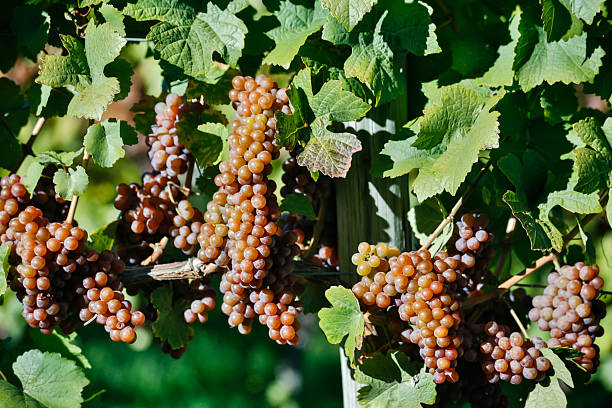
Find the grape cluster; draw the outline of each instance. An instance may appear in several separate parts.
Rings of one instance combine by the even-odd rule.
[[[62,199],[55,191],[51,179],[45,177],[41,177],[31,197],[27,191],[20,176],[16,174],[11,174],[0,179],[0,236],[4,235],[8,228],[10,220],[13,218],[28,205],[32,205],[42,210],[46,218],[52,221],[57,221],[65,219],[70,203]],[[11,236],[5,236],[2,242],[12,242],[15,238]],[[43,175],[49,175],[50,166],[43,171]]]
[[[540,349],[547,346],[541,338],[536,338],[532,341],[524,339],[519,332],[511,332],[507,326],[500,325],[493,321],[485,323],[483,330],[488,337],[480,346],[480,350],[485,359],[482,365],[482,369],[487,376],[488,382],[509,381],[515,385],[520,383],[523,377],[529,380],[540,380],[544,378],[546,372],[550,367],[550,361],[541,354]]]
[[[466,213],[456,222],[453,235],[448,245],[449,253],[461,261],[460,267],[461,275],[458,279],[456,284],[457,288],[462,290],[468,296],[474,294],[480,289],[485,278],[490,275],[489,267],[492,259],[495,254],[494,248],[491,244],[493,236],[486,230],[489,220],[486,214],[478,213]]]
[[[202,324],[207,322],[208,318],[207,312],[214,309],[216,292],[210,286],[210,278],[203,278],[201,279],[195,279],[190,282],[190,292],[192,300],[190,308],[184,311],[184,318],[187,323],[192,323],[197,320]]]
[[[458,271],[459,261],[444,252],[437,253],[433,258],[427,250],[398,254],[400,250],[380,243],[374,246],[362,241],[357,248],[359,252],[352,257],[352,262],[357,265],[357,271],[362,277],[361,281],[355,284],[352,289],[357,298],[365,305],[385,309],[393,304],[398,306],[399,319],[412,325],[402,332],[402,340],[419,345],[421,355],[429,372],[434,375],[434,380],[438,385],[447,381],[453,383],[460,378],[456,370],[457,360],[463,353],[463,337],[460,330],[462,319],[461,304],[459,298],[452,285],[459,275]]]
[[[196,111],[201,109],[201,105],[194,103],[184,103],[179,95],[171,93],[167,95],[165,102],[160,102],[155,105],[156,120],[156,124],[152,126],[151,131],[146,141],[149,148],[148,155],[152,166],[154,170],[168,177],[175,177],[186,172],[191,154],[179,140],[177,132],[177,124],[180,120],[183,114],[190,111]]]
[[[176,214],[172,220],[172,224],[169,229],[169,233],[173,240],[173,246],[187,255],[191,255],[196,252],[198,244],[198,236],[202,225],[203,215],[198,209],[193,207],[189,201],[185,200],[181,200],[176,207]]]
[[[122,285],[119,278],[125,268],[125,263],[119,259],[117,255],[110,251],[104,251],[99,254],[93,250],[88,250],[86,254],[90,266],[88,272],[80,281],[75,284],[75,293],[80,296],[79,301],[80,309],[78,313],[81,322],[87,322],[95,319],[96,323],[103,325],[113,341],[122,341],[128,343],[133,343],[137,337],[133,327],[143,325],[145,321],[145,314],[139,311],[132,312],[131,302],[125,299],[121,291]]]
[[[547,342],[550,347],[558,346],[571,347],[583,353],[583,356],[575,358],[576,362],[589,372],[594,372],[599,364],[599,347],[594,344],[595,338],[603,334],[603,328],[600,324],[600,320],[605,316],[606,310],[605,304],[596,298],[604,283],[603,279],[599,274],[598,265],[588,266],[581,262],[572,265],[564,265],[557,271],[551,272],[548,276],[548,284],[543,294],[534,297],[532,303],[533,307],[529,312],[529,319],[537,323],[538,328],[545,331],[550,331],[552,338]]]

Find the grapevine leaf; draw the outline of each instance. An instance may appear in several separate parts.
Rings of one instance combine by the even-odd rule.
[[[564,121],[568,121],[571,117],[578,109],[578,101],[575,94],[574,86],[557,83],[557,84],[544,88],[540,98],[540,105],[544,110],[544,116],[548,123],[555,125]]]
[[[64,47],[68,52],[69,56],[63,56],[51,54],[45,56],[40,67],[39,75],[36,79],[37,83],[49,86],[53,88],[57,88],[68,85],[72,85],[78,91],[86,87],[91,83],[89,74],[90,73],[84,48],[78,39],[70,36],[60,35],[61,40]]]
[[[105,22],[108,22],[113,30],[114,30],[122,36],[126,36],[125,28],[123,20],[124,18],[120,11],[111,5],[109,4],[103,4],[99,9],[100,14],[104,17]]]
[[[356,371],[355,376],[356,381],[366,385],[359,389],[358,399],[361,406],[367,408],[380,408],[392,406],[400,406],[410,408],[419,408],[424,404],[434,404],[436,397],[436,387],[431,374],[427,373],[425,368],[418,364],[413,362],[404,354],[398,351],[391,351],[386,355],[377,353],[363,362]]]
[[[430,198],[411,208],[408,213],[407,217],[412,231],[421,244],[425,243],[429,237],[446,216],[446,211],[440,202],[434,198]],[[445,246],[448,241],[451,237],[453,232],[453,222],[447,224],[443,230],[430,245],[430,251],[436,252]]]
[[[605,208],[607,220],[610,226],[612,226],[612,200],[608,200],[607,204],[606,205],[606,210]],[[612,195],[612,190],[611,188],[608,192],[608,196],[610,196],[611,193]]]
[[[393,162],[393,167],[383,173],[383,177],[389,177],[394,178],[408,173],[415,169],[424,169],[430,167],[436,159],[440,155],[441,151],[429,150],[420,150],[411,145],[416,141],[416,135],[403,140],[393,140],[386,143],[380,153],[390,157]]]
[[[310,126],[311,132],[310,139],[302,151],[297,157],[297,161],[300,166],[306,167],[312,172],[320,171],[324,174],[330,177],[345,177],[350,167],[353,153],[360,151],[362,148],[361,143],[355,134],[348,133],[335,133],[327,129],[328,123],[318,117]]]
[[[592,235],[588,232],[584,231],[582,224],[578,218],[577,223],[582,241],[585,249],[584,254],[584,262],[588,265],[594,265],[596,262],[596,251],[595,247],[593,243],[593,239]]]
[[[27,99],[33,114],[39,117],[49,118],[55,116],[64,116],[66,113],[69,100],[66,96],[58,92],[52,92],[53,88],[49,86],[36,83],[32,83],[27,91]]]
[[[313,208],[312,203],[308,197],[302,194],[291,193],[284,197],[281,202],[280,207],[281,210],[305,216],[313,220],[317,218]]]
[[[499,47],[498,52],[499,56],[492,67],[482,76],[481,84],[492,87],[509,86],[513,84],[514,73],[513,66],[516,54],[515,49],[521,36],[519,28],[521,20],[522,12],[518,6],[510,19],[509,30],[511,39],[510,43]]]
[[[11,253],[11,245],[7,243],[0,245],[0,296],[4,295],[7,289],[7,279],[9,275],[9,267],[10,269],[9,261],[9,257]]]
[[[279,10],[274,13],[281,26],[268,31],[266,35],[275,41],[275,48],[264,58],[263,63],[278,65],[288,69],[292,61],[297,54],[300,48],[311,34],[319,31],[328,18],[328,13],[321,8],[319,2],[316,2],[314,10],[302,6],[291,3],[289,0],[285,0],[280,5]]]
[[[606,160],[612,161],[612,148],[608,136],[606,126],[610,127],[612,121],[604,123],[604,128],[600,127],[594,118],[590,117],[582,120],[573,125],[573,130],[584,144],[591,147],[600,154],[604,155]]]
[[[115,220],[104,226],[99,229],[93,233],[89,235],[87,246],[99,252],[106,250],[111,250],[113,246],[115,240],[117,228],[119,224],[119,220]]]
[[[123,99],[127,96],[129,92],[132,85],[131,78],[133,76],[134,72],[129,62],[122,58],[117,58],[106,66],[104,73],[108,76],[117,78],[119,82],[119,91],[114,97],[115,101]]]
[[[156,101],[153,97],[147,95],[141,99],[138,103],[134,104],[130,109],[130,111],[135,113],[134,120],[135,129],[142,134],[148,134],[150,131],[151,124],[155,122],[155,113],[154,108]]]
[[[330,80],[324,84],[320,90],[311,100],[310,105],[315,116],[322,119],[326,120],[342,122],[356,120],[364,116],[370,110],[371,106],[350,92],[342,90],[343,86],[342,82],[338,80]]]
[[[125,152],[123,148],[123,144],[134,144],[138,142],[137,135],[133,128],[124,121],[118,121],[114,119],[107,119],[101,123],[90,126],[84,138],[84,146],[95,162],[102,167],[112,167],[116,161],[125,156]]]
[[[211,70],[203,81],[191,81],[185,95],[188,98],[197,98],[201,96],[203,97],[205,102],[210,105],[222,105],[227,103],[228,93],[232,88],[232,78],[240,73],[238,71],[231,68],[222,68],[218,65],[214,65]]]
[[[31,194],[36,187],[44,169],[44,165],[41,164],[35,157],[31,156],[27,156],[24,160],[17,173],[22,177],[22,181],[27,191]]]
[[[562,234],[552,222],[548,218],[551,211],[555,206],[560,206],[566,210],[573,213],[583,214],[600,213],[602,210],[597,192],[590,194],[585,194],[570,190],[551,192],[547,198],[546,202],[539,205],[539,220],[552,242],[553,249],[560,251],[563,243]]]
[[[24,98],[20,92],[19,86],[17,85],[11,80],[4,77],[0,79],[0,95],[4,96],[0,100],[0,114],[2,114],[21,108],[24,102]]]
[[[355,361],[355,349],[360,346],[365,327],[364,318],[357,300],[351,290],[340,286],[333,286],[325,291],[325,295],[332,306],[331,308],[323,308],[318,313],[319,320],[319,325],[325,334],[328,341],[332,344],[339,344],[345,336],[347,336],[344,347],[345,353],[354,367]]]
[[[67,113],[72,116],[99,120],[108,106],[114,100],[114,95],[120,91],[120,82],[115,78],[104,78],[84,88],[74,96],[68,106]]]
[[[551,248],[551,242],[546,233],[546,231],[542,225],[541,221],[534,217],[532,211],[529,207],[524,196],[508,190],[503,196],[503,199],[511,209],[513,214],[520,222],[526,232],[531,244],[531,248],[535,250],[547,250]]]
[[[481,150],[492,149],[498,147],[499,129],[498,118],[499,112],[491,110],[503,96],[503,92],[492,94],[485,89],[476,90],[460,85],[443,87],[440,94],[440,99],[424,111],[417,137],[410,147],[402,146],[407,155],[403,157],[390,149],[399,142],[388,143],[382,153],[401,160],[401,164],[389,172],[385,172],[385,176],[403,174],[415,168],[419,168],[419,173],[414,182],[414,191],[420,201],[444,191],[455,194],[476,161]]]
[[[177,132],[179,139],[193,154],[200,168],[205,167],[216,162],[222,150],[223,144],[222,138],[227,138],[228,132],[224,125],[217,123],[210,123],[200,124],[201,116],[197,113],[194,112],[185,114],[177,126]]]
[[[0,399],[0,408],[46,408],[37,401],[21,391],[20,389],[9,383],[0,379],[0,395],[2,395],[2,399]]]
[[[184,298],[175,299],[173,303],[173,288],[171,284],[166,284],[152,292],[151,297],[151,302],[158,312],[158,317],[152,326],[155,336],[163,340],[167,340],[170,346],[174,349],[180,348],[187,344],[193,333],[193,328],[184,320],[183,311],[190,307],[188,303]]]
[[[572,388],[573,384],[570,372],[565,366],[564,362],[550,349],[544,348],[540,350],[545,358],[550,360],[552,369],[554,370],[554,374],[542,381],[536,383],[534,388],[529,394],[525,403],[525,408],[562,408],[566,406],[567,402],[565,394],[559,382],[562,381]]]
[[[54,175],[53,180],[56,192],[63,198],[66,200],[71,200],[73,195],[79,195],[83,193],[87,187],[89,180],[84,168],[81,166],[77,166],[76,169],[69,168],[67,173],[64,169],[58,169]]]
[[[544,0],[542,4],[542,17],[543,27],[546,34],[547,41],[551,42],[560,40],[569,29],[572,22],[568,10],[557,0]]]
[[[604,6],[605,0],[559,0],[567,9],[575,15],[589,24],[593,22],[595,15],[601,11],[603,6]]]
[[[74,159],[78,156],[82,154],[83,150],[82,148],[76,151],[61,152],[55,151],[49,151],[43,152],[37,155],[36,160],[41,164],[53,164],[57,166],[62,166],[69,167],[73,165]]]
[[[347,31],[351,31],[364,16],[367,13],[371,10],[376,0],[322,0],[322,6],[330,12],[344,27]]]
[[[307,140],[310,133],[308,126],[314,118],[314,115],[308,104],[308,100],[304,89],[298,87],[294,79],[293,85],[287,92],[293,110],[293,114],[286,114],[281,111],[276,113],[275,117],[277,121],[277,133],[276,140],[279,145],[292,150],[296,143],[301,140]]]
[[[59,353],[63,357],[76,363],[81,367],[87,369],[91,369],[92,367],[86,356],[82,353],[82,349],[74,343],[77,337],[76,333],[72,333],[68,335],[64,334],[59,331],[55,331],[49,335],[42,334],[40,330],[35,329],[29,330],[29,334],[33,341],[39,349],[45,350],[47,352]]]
[[[83,400],[81,393],[83,389],[89,382],[85,376],[83,370],[72,361],[64,358],[58,353],[44,353],[39,350],[30,350],[19,356],[13,365],[14,372],[21,382],[24,393],[50,408],[65,408],[80,407]]]
[[[344,69],[347,77],[355,77],[369,86],[375,97],[375,106],[392,100],[400,91],[399,76],[400,76],[398,67],[394,62],[394,56],[393,52],[388,44],[380,33],[382,24],[387,14],[386,10],[376,25],[376,26],[373,34],[363,32],[359,34],[358,44],[352,45],[352,53],[346,60],[344,64]]]
[[[441,48],[438,44],[435,31],[436,27],[430,18],[434,10],[425,2],[410,0],[399,1],[393,0],[378,1],[378,5],[389,11],[389,15],[386,17],[382,26],[382,34],[389,38],[393,49],[399,49],[420,56],[441,52]]]
[[[29,58],[35,61],[37,55],[44,47],[46,43],[50,25],[50,18],[47,12],[38,7],[29,5],[19,5],[13,9],[11,24],[11,28],[17,39],[17,46],[22,49]]]
[[[213,54],[218,52],[229,65],[235,66],[241,54],[247,29],[243,22],[229,10],[222,10],[213,3],[208,3],[206,12],[196,13],[192,7],[176,0],[163,0],[158,2],[150,0],[139,0],[135,3],[127,5],[123,12],[139,21],[154,20],[162,21],[153,26],[146,38],[155,43],[155,48],[159,53],[161,58],[182,69],[184,73],[198,79],[204,79],[213,67]]]
[[[518,71],[517,76],[520,86],[525,92],[544,82],[551,84],[558,82],[562,82],[566,84],[592,81],[602,64],[602,58],[605,53],[601,47],[596,48],[587,59],[587,34],[576,35],[565,41],[547,42],[543,28],[537,27],[538,41],[530,57]]]

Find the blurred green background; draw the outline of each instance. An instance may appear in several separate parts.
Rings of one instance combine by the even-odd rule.
[[[150,330],[140,330],[138,341],[132,345],[112,343],[101,326],[91,325],[81,330],[75,342],[93,366],[86,373],[91,382],[84,392],[85,399],[103,390],[103,392],[84,405],[91,407],[175,407],[196,408],[219,407],[341,407],[342,395],[338,347],[327,343],[314,315],[306,315],[302,320],[301,344],[297,347],[280,346],[269,340],[264,328],[254,325],[253,333],[244,337],[228,327],[225,316],[217,309],[205,325],[195,324],[195,334],[186,353],[177,361],[162,353]],[[145,145],[127,147],[127,155],[111,169],[101,169],[92,163],[88,169],[90,183],[78,206],[76,218],[81,226],[92,232],[116,218],[118,214],[112,204],[115,194],[115,186],[121,182],[140,182],[141,173],[147,169]],[[145,95],[159,97],[165,84],[149,73],[159,70],[157,62],[147,55],[146,44],[130,44],[124,50],[124,56],[132,63],[135,73],[129,97],[112,105],[105,116],[131,120],[133,115],[128,109]],[[597,341],[601,348],[601,365],[596,375],[585,385],[580,385],[568,395],[570,407],[585,407],[612,400],[612,316],[602,321],[607,333]],[[80,148],[88,121],[65,117],[48,120],[32,149],[36,152],[51,150],[75,150]],[[23,340],[30,336],[20,315],[20,307],[14,296],[7,296],[7,303],[0,308],[0,334],[4,351],[0,357],[0,369],[10,377],[10,366]],[[612,234],[605,220],[600,218],[589,225],[589,231],[594,235],[601,272],[607,282],[612,282],[612,266],[605,255],[612,252]],[[35,64],[21,60],[7,75],[17,83],[27,87],[35,73]],[[545,283],[546,268],[528,279],[526,283]],[[36,119],[32,117],[28,126],[23,128],[20,137],[27,141]],[[535,327],[531,327],[532,335],[540,335]],[[604,298],[610,306],[612,298]],[[282,83],[287,78],[276,77]]]

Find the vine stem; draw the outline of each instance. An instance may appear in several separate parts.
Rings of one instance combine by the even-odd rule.
[[[151,255],[141,262],[141,266],[147,266],[153,263],[158,260],[163,253],[170,239],[165,235],[158,243],[153,245],[153,251]]]
[[[69,224],[72,224],[78,202],[79,196],[77,195],[73,195],[65,222]],[[85,150],[84,150],[82,162],[82,168],[86,168],[89,161],[90,157],[89,153]]]
[[[511,315],[517,324],[523,335],[525,339],[529,339],[528,333],[527,332],[522,322],[515,311],[510,304],[506,300],[506,303],[509,309]]]
[[[425,243],[421,246],[420,251],[428,248],[436,238],[452,220],[465,201],[473,191],[490,166],[492,162],[490,159],[481,170],[474,182],[470,184],[464,193],[458,200],[453,207],[447,217],[445,217],[442,221],[436,228],[433,233],[429,236]]]
[[[8,381],[6,377],[2,371],[0,369],[0,377],[2,377],[5,382],[9,382]]]

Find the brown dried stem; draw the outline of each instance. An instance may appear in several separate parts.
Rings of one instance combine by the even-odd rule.
[[[197,279],[220,271],[220,269],[215,263],[205,263],[194,257],[184,261],[151,266],[141,266],[127,267],[124,272],[122,278],[122,282],[127,286],[141,285],[155,281],[177,280],[184,279]]]

